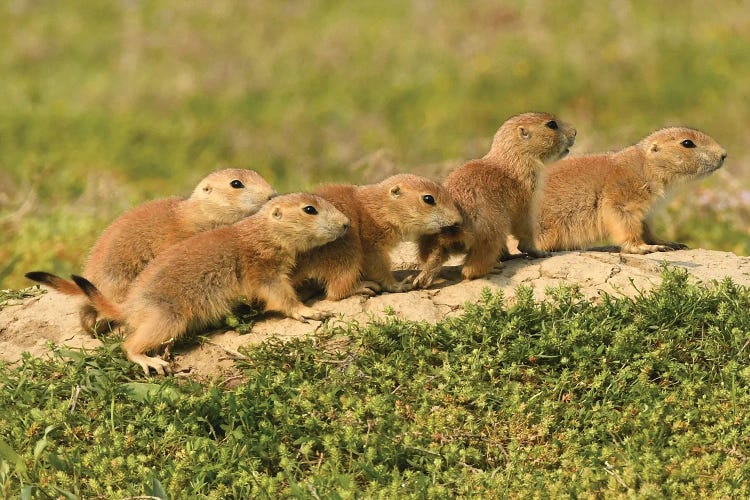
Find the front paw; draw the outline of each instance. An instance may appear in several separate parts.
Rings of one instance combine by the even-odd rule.
[[[384,291],[380,284],[374,281],[367,281],[361,281],[357,293],[369,296],[374,296],[378,293]]]
[[[403,292],[411,291],[414,287],[413,283],[410,283],[410,278],[408,277],[400,282],[390,285],[384,286],[384,291],[398,293]]]
[[[664,245],[668,246],[670,249],[675,250],[685,250],[690,248],[686,245],[682,243],[676,242],[665,242]]]
[[[432,285],[434,279],[434,275],[425,271],[421,271],[414,279],[412,284],[413,288],[427,288]]]
[[[621,253],[641,254],[642,255],[651,253],[669,251],[673,249],[666,245],[646,244],[639,244],[641,245],[625,246],[621,247]]]
[[[412,281],[412,289],[426,289],[434,285],[441,271],[441,267],[437,267],[435,268],[427,268],[422,270]]]
[[[527,258],[533,258],[531,259],[540,258],[544,258],[552,256],[552,253],[540,250],[535,247],[527,246],[523,246],[519,245],[518,250],[526,255]],[[501,257],[502,260],[502,254]]]
[[[324,320],[334,314],[330,312],[318,310],[305,306],[297,309],[288,316],[292,318],[302,322],[307,323],[309,319],[320,321]]]
[[[525,251],[526,257],[534,259],[539,258],[543,258],[552,257],[553,253],[540,250],[533,249],[535,250],[529,250]]]
[[[133,362],[140,365],[146,377],[150,377],[150,370],[151,368],[158,374],[156,375],[164,376],[172,372],[171,365],[166,361],[158,357],[152,357],[141,354],[131,354],[127,357]]]

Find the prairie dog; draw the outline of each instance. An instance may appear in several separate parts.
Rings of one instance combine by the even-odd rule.
[[[650,209],[669,187],[679,181],[702,178],[721,167],[727,155],[726,150],[707,134],[690,128],[674,127],[656,131],[635,145],[617,152],[567,158],[549,167],[537,210],[537,243],[543,250],[563,250],[578,249],[608,237],[621,247],[621,252],[641,254],[685,248],[682,244],[662,241],[652,235],[645,219]]]
[[[449,174],[443,184],[459,209],[464,221],[463,226],[457,231],[423,237],[419,242],[420,259],[423,263],[422,272],[413,280],[416,287],[430,287],[443,264],[452,254],[466,253],[462,273],[463,279],[473,279],[483,276],[501,266],[497,258],[507,253],[507,236],[512,233],[519,241],[518,249],[532,257],[542,256],[534,244],[530,210],[538,176],[544,165],[565,156],[575,141],[576,129],[548,113],[529,112],[511,117],[496,131],[490,151],[482,158],[470,161]]]
[[[297,254],[336,239],[346,233],[350,220],[331,204],[316,195],[298,193],[279,196],[266,203],[258,213],[231,225],[199,233],[170,247],[154,258],[133,283],[125,301],[118,306],[84,278],[74,276],[74,280],[105,315],[123,321],[132,332],[124,341],[123,348],[128,358],[141,366],[147,376],[150,366],[162,375],[170,366],[163,359],[145,355],[187,332],[207,327],[223,316],[240,300],[264,302],[266,311],[275,311],[302,321],[306,318],[322,319],[326,314],[309,308],[299,301],[289,279]]]
[[[379,183],[364,186],[344,185],[331,185],[318,188],[315,193],[329,201],[351,220],[351,230],[340,239],[300,255],[293,280],[297,285],[309,279],[325,285],[327,300],[339,300],[357,293],[371,294],[377,291],[403,291],[408,288],[405,284],[396,282],[393,276],[389,252],[401,241],[414,240],[423,235],[437,233],[448,227],[454,227],[463,221],[446,190],[440,185],[426,178],[409,174],[401,174],[390,177]]]
[[[100,291],[114,302],[123,302],[132,282],[152,259],[170,246],[199,232],[236,222],[258,211],[262,205],[277,193],[256,171],[242,169],[223,169],[214,172],[203,178],[188,199],[175,197],[156,200],[145,203],[123,214],[104,230],[90,251],[82,273],[94,283]],[[68,295],[82,295],[81,289],[72,282],[46,272],[29,272],[27,277]],[[79,314],[83,329],[90,332],[95,331],[98,312],[87,300],[81,306]]]

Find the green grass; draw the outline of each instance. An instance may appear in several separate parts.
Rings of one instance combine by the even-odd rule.
[[[0,288],[27,286],[23,273],[37,268],[65,274],[79,270],[98,233],[125,208],[151,198],[187,192],[208,171],[225,165],[255,168],[280,190],[300,190],[328,180],[362,181],[350,165],[378,150],[389,150],[404,170],[419,171],[423,164],[483,155],[497,126],[508,116],[527,110],[550,110],[578,127],[578,152],[612,149],[633,143],[657,127],[679,124],[697,126],[714,136],[730,151],[725,174],[699,183],[726,200],[740,199],[750,180],[746,110],[750,108],[750,60],[747,56],[749,11],[741,2],[634,1],[617,5],[599,0],[544,2],[478,0],[470,3],[438,1],[278,2],[202,1],[121,2],[95,1],[41,2],[18,0],[0,6],[0,26],[5,42],[0,45],[0,246]],[[724,221],[694,203],[696,187],[690,187],[676,210],[687,218],[679,227],[660,224],[692,245],[750,253],[750,203],[718,210]]]
[[[521,289],[511,306],[500,295],[486,294],[482,303],[436,325],[398,321],[329,332],[323,336],[284,343],[270,341],[245,351],[250,360],[239,365],[249,380],[234,389],[170,379],[145,383],[112,343],[88,355],[72,355],[72,361],[25,359],[21,366],[0,368],[0,457],[0,490],[6,495],[28,493],[103,498],[165,493],[174,498],[259,498],[279,496],[313,498],[487,496],[638,496],[644,498],[683,497],[747,497],[750,493],[750,347],[750,291],[727,280],[709,287],[689,284],[686,273],[672,271],[655,291],[632,299],[606,296],[594,303],[581,298],[574,288],[557,289],[546,302],[534,303],[529,289]]]

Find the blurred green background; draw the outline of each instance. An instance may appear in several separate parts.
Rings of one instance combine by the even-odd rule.
[[[79,270],[98,233],[124,209],[150,198],[189,193],[200,178],[213,169],[229,166],[255,168],[281,191],[304,189],[330,179],[359,182],[389,171],[414,171],[436,176],[463,160],[483,155],[496,128],[510,115],[529,110],[551,111],[577,126],[579,133],[573,154],[620,148],[665,125],[700,127],[730,151],[725,168],[711,178],[682,187],[655,217],[662,235],[696,246],[750,254],[750,126],[750,9],[741,1],[473,1],[230,1],[226,0],[102,1],[7,0],[0,8],[0,199],[0,288],[28,286],[23,273],[37,268],[64,274]]]

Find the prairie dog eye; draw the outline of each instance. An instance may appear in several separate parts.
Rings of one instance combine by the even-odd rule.
[[[686,139],[680,142],[681,145],[686,148],[694,148],[696,147],[695,143],[692,140]]]
[[[431,195],[427,194],[422,196],[422,198],[425,203],[429,205],[435,205],[435,200],[433,196]]]
[[[303,210],[306,214],[311,215],[317,215],[318,213],[317,209],[311,205],[310,205],[303,207]]]
[[[233,188],[238,189],[243,188],[245,187],[243,183],[239,180],[235,180],[237,179],[230,181],[230,186]]]
[[[557,130],[558,129],[558,125],[556,121],[552,120],[548,122],[547,121],[546,126],[549,128],[553,130]]]

